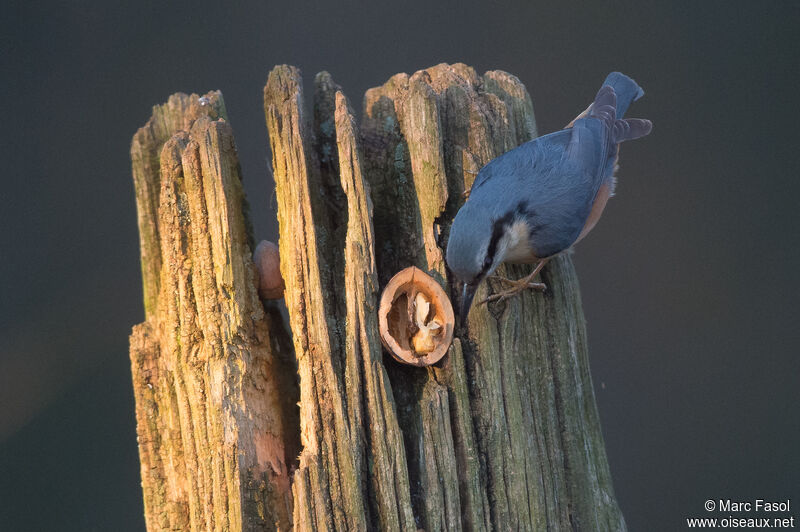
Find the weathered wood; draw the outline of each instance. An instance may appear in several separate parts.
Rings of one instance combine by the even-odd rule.
[[[392,393],[383,364],[377,324],[377,290],[370,200],[363,176],[355,125],[345,99],[325,73],[318,76],[315,94],[315,135],[304,119],[301,80],[297,69],[284,66],[273,69],[263,95],[272,153],[278,209],[282,271],[287,286],[286,301],[294,337],[300,377],[302,454],[294,485],[295,526],[300,530],[415,530],[404,450]],[[318,153],[311,146],[324,146]]]
[[[257,301],[235,150],[219,93],[206,95],[203,106],[196,97],[176,96],[138,133],[132,148],[142,248],[146,322],[133,330],[131,349],[148,529],[245,530],[293,527],[297,530],[625,530],[625,523],[614,498],[589,371],[586,335],[577,280],[569,254],[551,261],[541,274],[549,290],[472,308],[468,328],[459,331],[443,360],[427,368],[403,366],[381,351],[376,311],[380,290],[396,272],[411,265],[430,273],[455,301],[456,287],[443,258],[449,227],[479,169],[491,159],[536,136],[532,99],[516,77],[498,70],[479,76],[467,65],[439,65],[410,75],[400,74],[366,93],[360,129],[343,94],[327,72],[316,75],[311,117],[305,116],[301,75],[295,67],[275,67],[263,92],[278,207],[281,265],[292,340],[275,309]],[[520,278],[530,267],[503,267],[499,273]],[[478,292],[476,302],[498,288],[491,281]],[[299,423],[293,405],[298,399],[294,370],[299,377]]]
[[[135,327],[131,336],[131,358],[147,530],[288,530],[291,525],[290,464],[297,449],[297,418],[292,349],[276,308],[264,308],[257,295],[237,155],[220,92],[212,92],[203,97],[176,94],[163,106],[155,107],[151,120],[135,135],[131,150],[140,226],[146,321]]]
[[[506,302],[472,307],[468,330],[452,348],[450,358],[428,372],[388,366],[405,434],[416,514],[426,530],[469,528],[501,530],[625,529],[624,521],[614,498],[592,388],[578,282],[568,254],[551,262],[542,275],[549,288],[545,295],[530,292]],[[412,264],[440,275],[447,287],[445,266],[441,259],[451,221],[481,165],[536,135],[531,99],[518,79],[504,72],[489,72],[482,77],[465,65],[439,65],[410,76],[399,74],[381,87],[366,92],[363,129],[368,178],[375,194],[376,251],[380,281],[385,284],[393,271]],[[432,465],[438,470],[459,463],[457,493],[462,523],[452,514],[454,482],[445,475],[429,476]],[[520,277],[529,270],[523,267],[506,267],[498,273]],[[416,219],[411,231],[397,231],[397,220]],[[494,285],[485,283],[475,299],[480,301]]]
[[[583,322],[576,279],[568,256],[558,258],[543,274],[551,289],[545,296],[530,293],[510,302],[476,308],[471,315],[470,332],[453,345],[450,356],[440,367],[421,370],[387,364],[404,438],[412,509],[419,525],[427,530],[496,529],[624,528],[624,522],[614,500],[589,375]],[[363,134],[365,174],[373,189],[377,273],[382,285],[403,266],[415,265],[435,275],[448,288],[443,252],[450,222],[480,166],[536,134],[530,97],[515,77],[495,71],[479,78],[470,67],[441,65],[413,75],[396,75],[384,86],[366,93]],[[266,104],[271,137],[281,137],[280,121],[296,124],[292,142],[272,143],[277,180],[288,185],[294,179],[310,184],[296,193],[310,208],[304,211],[304,225],[289,225],[294,210],[286,203],[280,205],[281,239],[305,235],[304,241],[290,244],[291,249],[316,250],[344,244],[337,237],[320,244],[312,232],[320,229],[328,237],[335,234],[338,216],[317,190],[335,198],[317,179],[332,170],[319,162],[332,159],[329,152],[316,153],[308,148],[331,136],[319,126],[326,122],[316,117],[317,137],[303,127],[299,74],[293,69],[279,68],[271,76]],[[363,385],[354,373],[335,368],[340,356],[334,348],[321,354],[335,380],[310,382],[301,371],[301,386],[336,397],[344,413],[350,389]],[[333,346],[343,331],[333,332],[342,321],[334,304],[322,299],[312,315],[307,307],[288,304],[297,321],[310,318],[326,327],[326,345]],[[338,508],[330,482],[318,475],[316,481],[303,486],[319,500]],[[338,279],[336,258],[323,263],[311,259],[311,267],[326,272],[329,279]],[[281,163],[282,157],[302,160],[300,172]],[[289,289],[304,295],[309,287],[288,282]],[[347,417],[355,433],[361,414]],[[315,424],[315,435],[331,433],[324,425]],[[314,452],[308,467],[325,457]],[[341,294],[341,285],[331,284],[327,290]],[[276,90],[276,79],[292,79]],[[522,268],[509,268],[509,274],[522,275]],[[284,102],[291,102],[291,109],[275,110]],[[308,257],[293,262],[308,267]],[[300,156],[295,155],[296,146],[304,147]],[[351,339],[353,331],[344,331],[344,338]],[[315,110],[331,106],[317,103]],[[352,303],[346,286],[345,300]]]

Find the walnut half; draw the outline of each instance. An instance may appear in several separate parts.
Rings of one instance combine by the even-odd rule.
[[[419,366],[432,365],[443,357],[452,341],[455,321],[452,305],[441,286],[430,275],[415,267],[409,267],[397,273],[389,282],[382,293],[379,310],[379,326],[382,343],[396,359],[404,363]]]

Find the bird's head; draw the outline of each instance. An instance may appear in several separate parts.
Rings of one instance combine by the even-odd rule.
[[[504,239],[502,234],[506,229],[505,224],[498,224],[490,211],[468,200],[457,214],[451,227],[447,246],[446,259],[449,268],[461,283],[463,283],[461,304],[459,313],[462,323],[466,321],[466,317],[479,284],[503,262],[506,249],[501,244]]]

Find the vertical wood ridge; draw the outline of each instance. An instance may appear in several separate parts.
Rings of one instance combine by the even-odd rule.
[[[292,435],[297,421],[291,351],[278,336],[287,335],[273,309],[266,311],[257,297],[243,193],[232,130],[224,118],[224,104],[219,91],[202,96],[173,95],[165,106],[155,106],[152,120],[133,137],[132,156],[139,211],[147,320],[134,328],[131,338],[131,356],[147,530],[288,530],[291,525],[291,503],[288,465],[296,448]],[[151,159],[158,152],[158,165]]]
[[[309,469],[310,490],[294,489],[296,526],[300,529],[313,529],[298,509],[312,502],[316,508],[329,507],[332,512],[316,517],[319,529],[352,530],[366,530],[367,510],[363,496],[361,472],[353,452],[353,436],[347,422],[343,376],[335,360],[342,360],[336,344],[331,341],[328,313],[335,316],[331,297],[323,291],[323,275],[317,223],[324,228],[326,211],[321,203],[319,170],[315,166],[317,162],[310,152],[311,140],[308,125],[304,120],[301,76],[295,67],[279,66],[271,72],[264,90],[264,104],[272,154],[280,230],[281,271],[287,287],[285,298],[294,337],[300,378],[301,440],[303,448],[300,458],[300,470]]]
[[[366,438],[366,458],[371,467],[371,481],[367,488],[381,530],[416,530],[410,502],[410,494],[402,436],[394,408],[394,399],[382,361],[382,351],[378,333],[377,307],[378,283],[374,254],[374,233],[372,225],[372,206],[368,186],[364,180],[361,162],[362,157],[354,118],[344,95],[338,90],[335,99],[335,120],[341,181],[348,205],[348,221],[345,248],[345,291],[347,295],[346,340],[345,348],[348,367],[353,366],[352,377],[348,382],[352,382],[353,404],[364,404],[363,431]]]

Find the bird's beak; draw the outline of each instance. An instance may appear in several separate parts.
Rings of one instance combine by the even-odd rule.
[[[468,314],[477,289],[478,284],[471,284],[465,282],[463,286],[461,303],[459,315],[462,324],[466,325]]]

